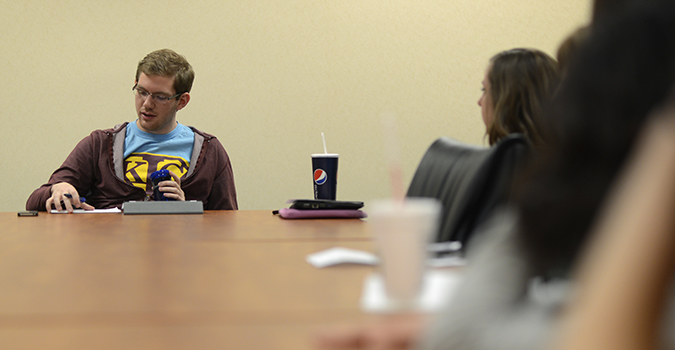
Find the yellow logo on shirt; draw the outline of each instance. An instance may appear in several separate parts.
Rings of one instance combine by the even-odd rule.
[[[145,190],[148,193],[152,193],[152,185],[148,180],[149,174],[155,171],[165,169],[171,171],[181,178],[187,173],[189,166],[189,162],[182,158],[173,156],[152,154],[148,153],[133,153],[124,160],[125,176],[125,180],[135,186]]]

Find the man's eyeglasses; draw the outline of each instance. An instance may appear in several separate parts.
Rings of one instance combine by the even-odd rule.
[[[136,96],[144,100],[148,98],[148,97],[152,97],[155,102],[160,104],[164,104],[173,99],[179,97],[184,93],[179,93],[175,95],[171,96],[167,96],[160,94],[154,94],[144,90],[138,88],[137,83],[132,89],[132,90]]]

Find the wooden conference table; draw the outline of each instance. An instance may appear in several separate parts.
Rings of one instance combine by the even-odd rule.
[[[148,215],[96,214],[50,215],[43,213],[36,217],[18,217],[16,213],[0,213],[0,349],[310,349],[310,335],[319,326],[358,322],[374,317],[360,312],[359,303],[363,280],[374,268],[360,265],[342,265],[321,269],[309,265],[305,260],[308,254],[337,246],[370,251],[374,249],[367,221],[354,219],[310,220],[284,220],[267,211],[214,211],[199,215]]]

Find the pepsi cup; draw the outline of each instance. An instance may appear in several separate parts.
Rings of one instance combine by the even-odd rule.
[[[163,194],[159,189],[159,183],[163,181],[172,180],[171,176],[168,170],[164,169],[153,172],[149,175],[152,183],[155,201],[169,201],[173,199],[166,198]]]
[[[312,154],[313,181],[314,193],[314,199],[336,200],[337,178],[338,164],[339,154],[326,154]]]

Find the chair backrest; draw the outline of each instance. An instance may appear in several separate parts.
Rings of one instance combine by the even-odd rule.
[[[407,197],[436,197],[443,205],[442,215],[438,234],[436,238],[437,242],[459,241],[464,247],[477,226],[489,217],[495,208],[506,201],[516,168],[527,156],[531,148],[529,141],[521,134],[511,134],[490,148],[464,144],[449,138],[440,138],[434,142],[426,152],[417,169],[407,193]]]

